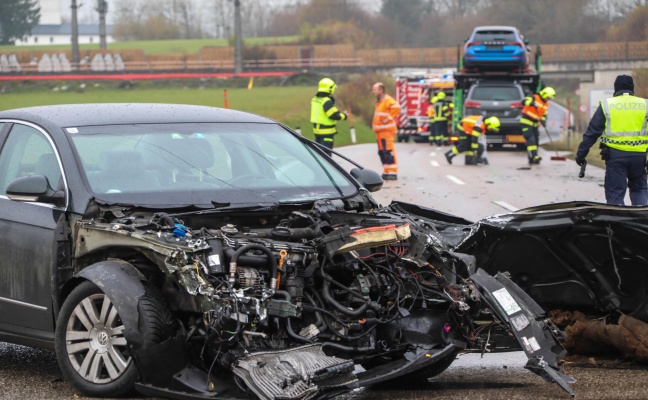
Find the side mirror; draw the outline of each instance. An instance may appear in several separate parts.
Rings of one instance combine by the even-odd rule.
[[[350,172],[351,176],[358,180],[362,186],[366,188],[370,192],[375,192],[381,189],[384,182],[382,178],[378,173],[374,171],[369,169],[365,169],[353,168]]]
[[[525,39],[523,40],[524,44],[528,45],[530,42],[528,39]]]
[[[40,175],[31,175],[28,176],[17,178],[8,185],[6,190],[8,198],[15,201],[34,202],[38,202],[56,204],[60,203],[64,196],[63,192],[59,191],[54,191],[50,186],[47,177]]]
[[[466,37],[463,41],[464,41],[464,43],[468,42],[469,38],[470,37]]]

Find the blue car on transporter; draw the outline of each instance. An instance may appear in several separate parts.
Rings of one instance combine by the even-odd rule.
[[[519,67],[523,68],[527,67],[530,59],[530,50],[527,46],[528,42],[519,31],[517,28],[509,26],[481,26],[474,29],[472,34],[466,41],[464,49],[464,66],[468,68],[481,67]]]

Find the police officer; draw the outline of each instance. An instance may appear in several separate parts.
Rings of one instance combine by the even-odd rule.
[[[646,173],[646,152],[648,148],[648,134],[645,129],[648,118],[648,107],[645,99],[634,96],[634,83],[631,76],[618,75],[614,83],[614,97],[602,101],[593,116],[578,148],[575,160],[579,166],[583,164],[590,148],[600,136],[600,146],[602,159],[606,161],[605,190],[607,204],[624,205],[625,190],[629,188],[631,204],[637,206],[648,204],[648,187]]]
[[[488,131],[495,132],[499,130],[501,124],[500,119],[494,116],[486,117],[479,115],[473,115],[463,118],[457,126],[459,133],[459,140],[458,144],[444,154],[449,164],[452,164],[452,159],[460,153],[465,152],[465,165],[488,164],[488,161],[482,157],[484,150],[484,146],[479,143],[480,136]]]
[[[318,91],[311,101],[311,115],[310,120],[313,125],[313,132],[317,143],[321,144],[329,149],[333,149],[334,137],[337,132],[336,123],[340,120],[347,120],[347,115],[343,112],[339,111],[335,105],[335,101],[332,95],[336,89],[336,85],[332,79],[328,78],[323,78],[318,85]],[[333,153],[326,151],[329,156]]]

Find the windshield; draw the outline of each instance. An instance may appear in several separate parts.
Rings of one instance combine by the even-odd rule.
[[[518,101],[522,99],[522,93],[518,87],[510,86],[476,86],[470,98],[471,100],[492,101]]]
[[[90,188],[99,200],[118,203],[156,206],[182,206],[196,205],[201,207],[245,205],[259,203],[301,202],[324,198],[333,198],[353,195],[357,188],[333,164],[280,126],[275,124],[243,123],[189,123],[185,124],[156,124],[93,126],[68,128]]]

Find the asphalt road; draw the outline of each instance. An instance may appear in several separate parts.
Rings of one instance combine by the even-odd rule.
[[[526,152],[509,149],[502,151],[487,151],[488,165],[465,165],[462,153],[454,159],[450,166],[443,155],[451,147],[437,147],[426,143],[396,143],[399,170],[398,181],[386,181],[382,189],[373,195],[383,205],[389,204],[393,199],[422,205],[472,220],[476,220],[492,215],[543,204],[582,200],[605,202],[603,186],[604,170],[588,165],[585,177],[579,180],[578,175],[580,169],[573,160],[559,161],[550,160],[555,153],[541,150],[540,154],[543,158],[541,164],[529,167]],[[367,168],[382,172],[376,144],[362,144],[338,149],[341,154],[349,156]]]
[[[456,157],[452,166],[448,165],[442,153],[448,148],[437,148],[427,144],[397,143],[400,170],[399,180],[386,182],[383,190],[375,193],[376,200],[386,205],[393,199],[416,203],[474,220],[515,209],[549,203],[577,200],[603,201],[603,170],[590,166],[584,179],[578,179],[578,168],[573,161],[550,161],[551,154],[543,152],[543,163],[528,170],[526,153],[516,151],[488,152],[489,165],[473,166],[463,165],[463,156]],[[429,385],[413,387],[405,382],[394,385],[364,389],[342,396],[340,400],[395,399],[542,399],[569,398],[558,386],[546,383],[539,377],[523,369],[526,359],[522,352],[501,354],[487,354],[483,359],[474,354],[461,355],[447,371],[432,380]],[[62,378],[53,352],[0,343],[0,399],[74,399],[80,397]],[[572,387],[580,399],[648,399],[648,369],[610,370],[572,367],[567,365],[565,372],[578,380]],[[377,171],[381,170],[375,144],[369,144],[338,149],[367,167]]]

